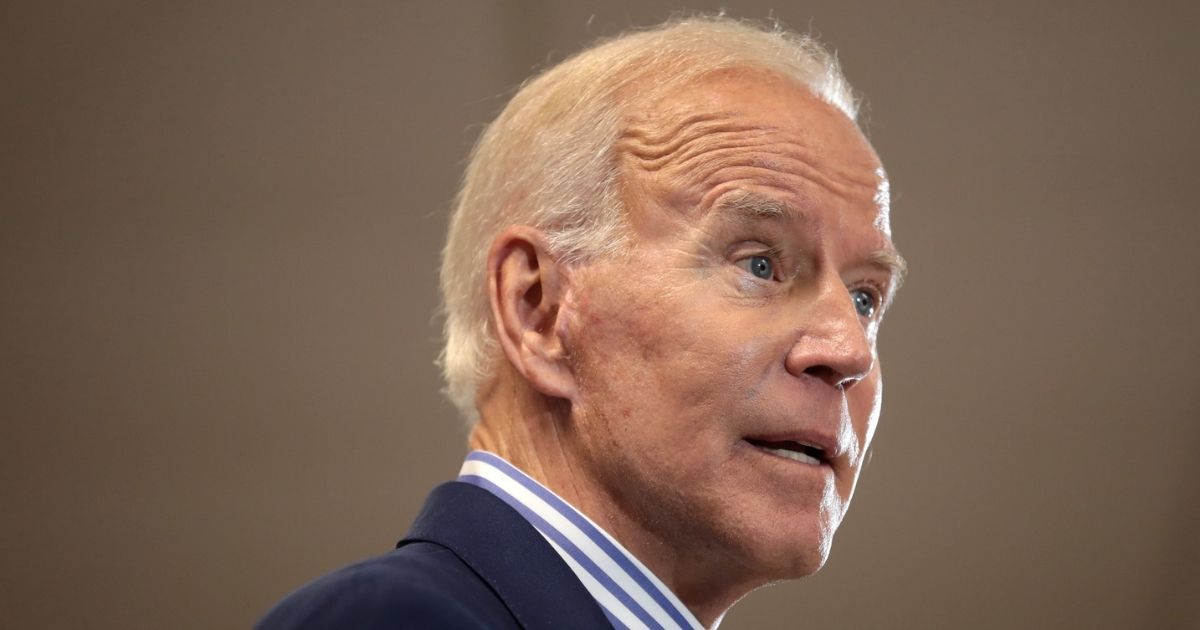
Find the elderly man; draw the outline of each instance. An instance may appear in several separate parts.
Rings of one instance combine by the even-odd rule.
[[[450,396],[471,423],[470,448],[459,478],[436,489],[399,549],[324,577],[295,593],[266,616],[261,627],[713,627],[732,604],[759,585],[812,574],[822,566],[850,500],[881,409],[881,373],[875,345],[881,319],[900,281],[904,265],[890,240],[888,186],[880,161],[854,122],[855,101],[833,58],[808,38],[719,18],[681,20],[602,43],[541,74],[521,89],[478,141],[451,222],[441,271],[447,321],[443,362]]]

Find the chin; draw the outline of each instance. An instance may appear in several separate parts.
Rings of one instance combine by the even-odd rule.
[[[796,554],[785,567],[781,567],[782,579],[796,579],[806,577],[814,574],[824,567],[829,555],[828,545],[822,545],[820,549],[808,549],[801,553]]]
[[[832,543],[832,533],[815,524],[807,531],[795,532],[783,539],[770,540],[771,536],[759,540],[764,544],[757,545],[750,555],[754,563],[761,570],[761,577],[764,582],[771,582],[796,579],[806,577],[816,573],[824,566],[830,554]],[[786,533],[776,529],[770,533],[776,536]]]

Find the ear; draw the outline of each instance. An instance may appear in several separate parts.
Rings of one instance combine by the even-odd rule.
[[[534,390],[551,397],[572,400],[575,396],[575,380],[565,355],[557,324],[564,291],[563,277],[557,260],[550,255],[545,236],[541,231],[527,226],[510,226],[494,239],[488,258],[488,287],[493,319],[500,344],[508,360]]]

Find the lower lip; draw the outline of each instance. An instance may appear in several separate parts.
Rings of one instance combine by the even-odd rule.
[[[743,440],[742,444],[756,452],[769,457],[778,462],[814,472],[828,472],[832,473],[832,468],[828,462],[818,462],[814,463],[810,462],[799,461],[763,448],[755,445]]]

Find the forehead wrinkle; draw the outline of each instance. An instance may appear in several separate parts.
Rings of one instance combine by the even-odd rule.
[[[831,195],[855,205],[865,202],[879,208],[880,164],[865,154],[842,154],[839,145],[827,146],[821,133],[807,128],[775,127],[771,121],[736,107],[702,111],[677,109],[664,115],[635,115],[626,117],[614,149],[626,185],[655,191],[661,201],[685,215],[706,214],[712,207],[712,202],[737,189],[777,192],[803,206],[812,203],[829,203],[829,199],[821,200],[822,195]],[[876,221],[887,223],[882,215]],[[697,103],[701,108],[712,103]]]
[[[757,128],[743,128],[739,129],[725,128],[686,140],[670,153],[664,154],[653,159],[642,159],[639,166],[648,171],[671,170],[682,170],[709,156],[715,157],[720,154],[739,150],[743,152],[768,145],[762,141],[768,137],[769,131]]]
[[[710,188],[700,199],[697,206],[705,213],[714,208],[720,209],[718,200],[732,193],[736,195],[744,194],[753,196],[759,199],[768,200],[768,197],[749,192],[749,189],[772,191],[777,193],[782,197],[794,196],[798,193],[791,185],[776,174],[774,178],[751,177],[730,179]],[[783,204],[787,217],[799,219],[804,219],[805,215],[788,204]],[[763,207],[759,207],[754,211],[761,210],[766,216],[773,212]],[[749,218],[772,218],[767,216]]]
[[[672,144],[676,139],[688,137],[687,130],[702,127],[699,131],[703,133],[703,127],[723,121],[731,120],[736,116],[728,112],[708,112],[706,113],[695,113],[678,119],[674,124],[664,127],[660,126],[663,121],[661,117],[641,117],[640,122],[635,122],[634,118],[630,117],[621,131],[617,141],[628,141],[645,147],[647,151],[653,151],[655,147],[662,147]]]
[[[770,127],[739,125],[713,126],[706,124],[695,126],[687,133],[672,140],[655,151],[638,145],[627,138],[623,145],[626,150],[627,166],[645,173],[655,173],[671,181],[708,190],[729,178],[760,178],[787,186],[786,177],[792,176],[800,177],[845,199],[862,196],[874,199],[878,195],[879,183],[876,164],[866,169],[859,165],[831,164],[823,158],[821,146],[811,147],[811,140],[802,134],[784,133]]]
[[[656,134],[649,127],[631,126],[626,128],[617,142],[617,149],[633,159],[637,167],[644,171],[679,170],[695,166],[704,171],[707,160],[717,161],[729,154],[746,154],[745,160],[782,170],[786,168],[780,161],[769,159],[769,155],[790,158],[803,167],[807,178],[842,193],[858,188],[870,188],[874,194],[878,187],[877,178],[854,177],[858,169],[835,166],[826,167],[832,172],[828,175],[812,167],[817,152],[809,146],[808,139],[801,135],[783,132],[770,125],[737,123],[738,114],[719,112],[711,114],[693,114]]]
[[[769,144],[755,143],[742,147],[722,148],[706,152],[692,160],[692,164],[679,164],[681,172],[693,165],[695,171],[708,174],[703,180],[709,184],[719,181],[730,171],[748,175],[747,169],[753,169],[769,179],[786,178],[790,176],[799,177],[827,190],[844,199],[849,199],[858,196],[868,196],[873,199],[877,191],[877,182],[874,177],[869,178],[855,177],[852,169],[841,168],[834,170],[825,165],[817,166],[822,162],[816,158],[816,152],[792,143],[782,142]]]
[[[699,141],[725,138],[731,135],[736,138],[748,135],[752,137],[762,135],[768,130],[761,126],[735,123],[732,114],[720,112],[709,114],[695,114],[682,119],[674,125],[656,132],[648,125],[625,127],[616,143],[617,149],[637,161],[640,168],[650,171],[658,170],[678,157],[681,152],[687,155],[695,154],[696,150],[690,148]]]

